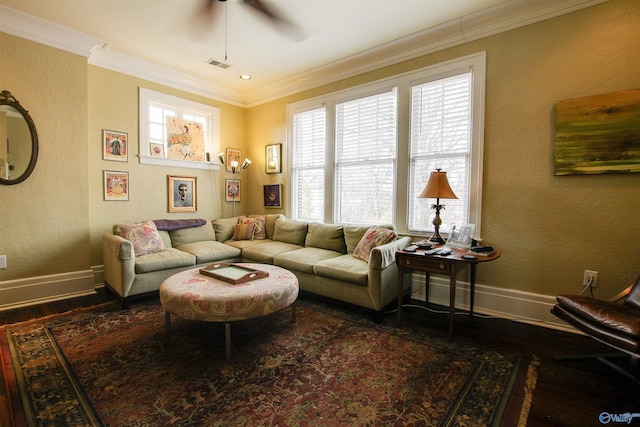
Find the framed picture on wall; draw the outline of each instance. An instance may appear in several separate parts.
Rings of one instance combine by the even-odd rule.
[[[268,174],[277,174],[282,172],[282,156],[281,152],[282,148],[282,144],[272,144],[265,147],[265,172]]]
[[[111,171],[105,170],[103,173],[104,201],[129,201],[129,173],[121,171]]]
[[[225,179],[225,202],[239,202],[241,199],[241,180],[237,179]]]
[[[230,148],[226,148],[226,172],[233,172],[232,165],[233,163],[237,167],[242,164],[241,155],[241,150]]]
[[[268,208],[282,208],[282,184],[273,184],[269,185],[264,185],[264,206]]]
[[[124,162],[128,162],[128,133],[108,130],[104,129],[103,132],[103,140],[102,144],[103,160],[108,160]]]
[[[197,177],[168,175],[168,212],[193,212],[197,211]]]

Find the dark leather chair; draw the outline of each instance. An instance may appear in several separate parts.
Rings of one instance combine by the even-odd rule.
[[[594,357],[619,372],[639,383],[639,377],[636,368],[636,363],[640,355],[640,275],[634,283],[628,288],[610,300],[603,300],[588,296],[578,295],[560,295],[556,297],[557,304],[550,310],[554,315],[591,337],[615,349],[617,353],[596,355],[556,357],[556,360],[584,359]],[[619,357],[623,356],[631,358],[630,370],[626,370],[609,360],[613,356]]]

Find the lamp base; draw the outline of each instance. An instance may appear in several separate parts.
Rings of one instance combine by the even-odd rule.
[[[440,244],[444,244],[445,242],[444,238],[443,238],[436,232],[435,234],[430,237],[428,241],[434,243]]]

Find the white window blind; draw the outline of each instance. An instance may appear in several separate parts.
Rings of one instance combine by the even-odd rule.
[[[320,108],[295,114],[293,119],[292,158],[292,190],[296,197],[292,200],[293,218],[308,221],[323,221],[324,211],[325,176],[326,118],[325,108]]]
[[[397,141],[396,134],[397,97],[395,88],[388,92],[336,104],[336,123],[335,218],[338,223],[355,224],[381,224],[394,222],[394,203],[396,152]]]
[[[469,200],[471,164],[472,118],[472,75],[470,71],[462,74],[413,86],[411,90],[410,165],[409,230],[425,232],[434,230],[432,223],[435,212],[431,207],[435,200],[417,198],[424,188],[431,172],[439,168],[446,172],[450,185],[458,199],[441,199],[440,203],[445,205],[445,210],[440,213],[443,223],[441,231],[448,231],[452,223],[460,225],[469,222]]]

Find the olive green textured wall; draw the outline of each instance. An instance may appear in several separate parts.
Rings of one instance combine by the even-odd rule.
[[[556,101],[640,87],[640,2],[632,0],[615,0],[588,9],[483,39],[273,102],[250,109],[248,117],[250,144],[262,144],[271,131],[286,127],[286,104],[482,51],[487,53],[482,237],[486,243],[499,247],[504,253],[499,260],[478,268],[478,282],[487,285],[549,295],[580,292],[584,269],[597,270],[600,274],[596,295],[607,297],[616,293],[640,273],[640,230],[638,216],[640,209],[640,174],[557,177],[553,175],[553,108]],[[262,173],[256,186],[269,182],[272,178]]]
[[[40,142],[38,162],[33,174],[23,183],[10,186],[0,186],[0,254],[7,255],[8,270],[0,270],[0,281],[18,278],[89,269],[89,191],[87,159],[87,71],[85,58],[5,34],[0,32],[0,88],[11,92],[32,117],[36,126]]]

